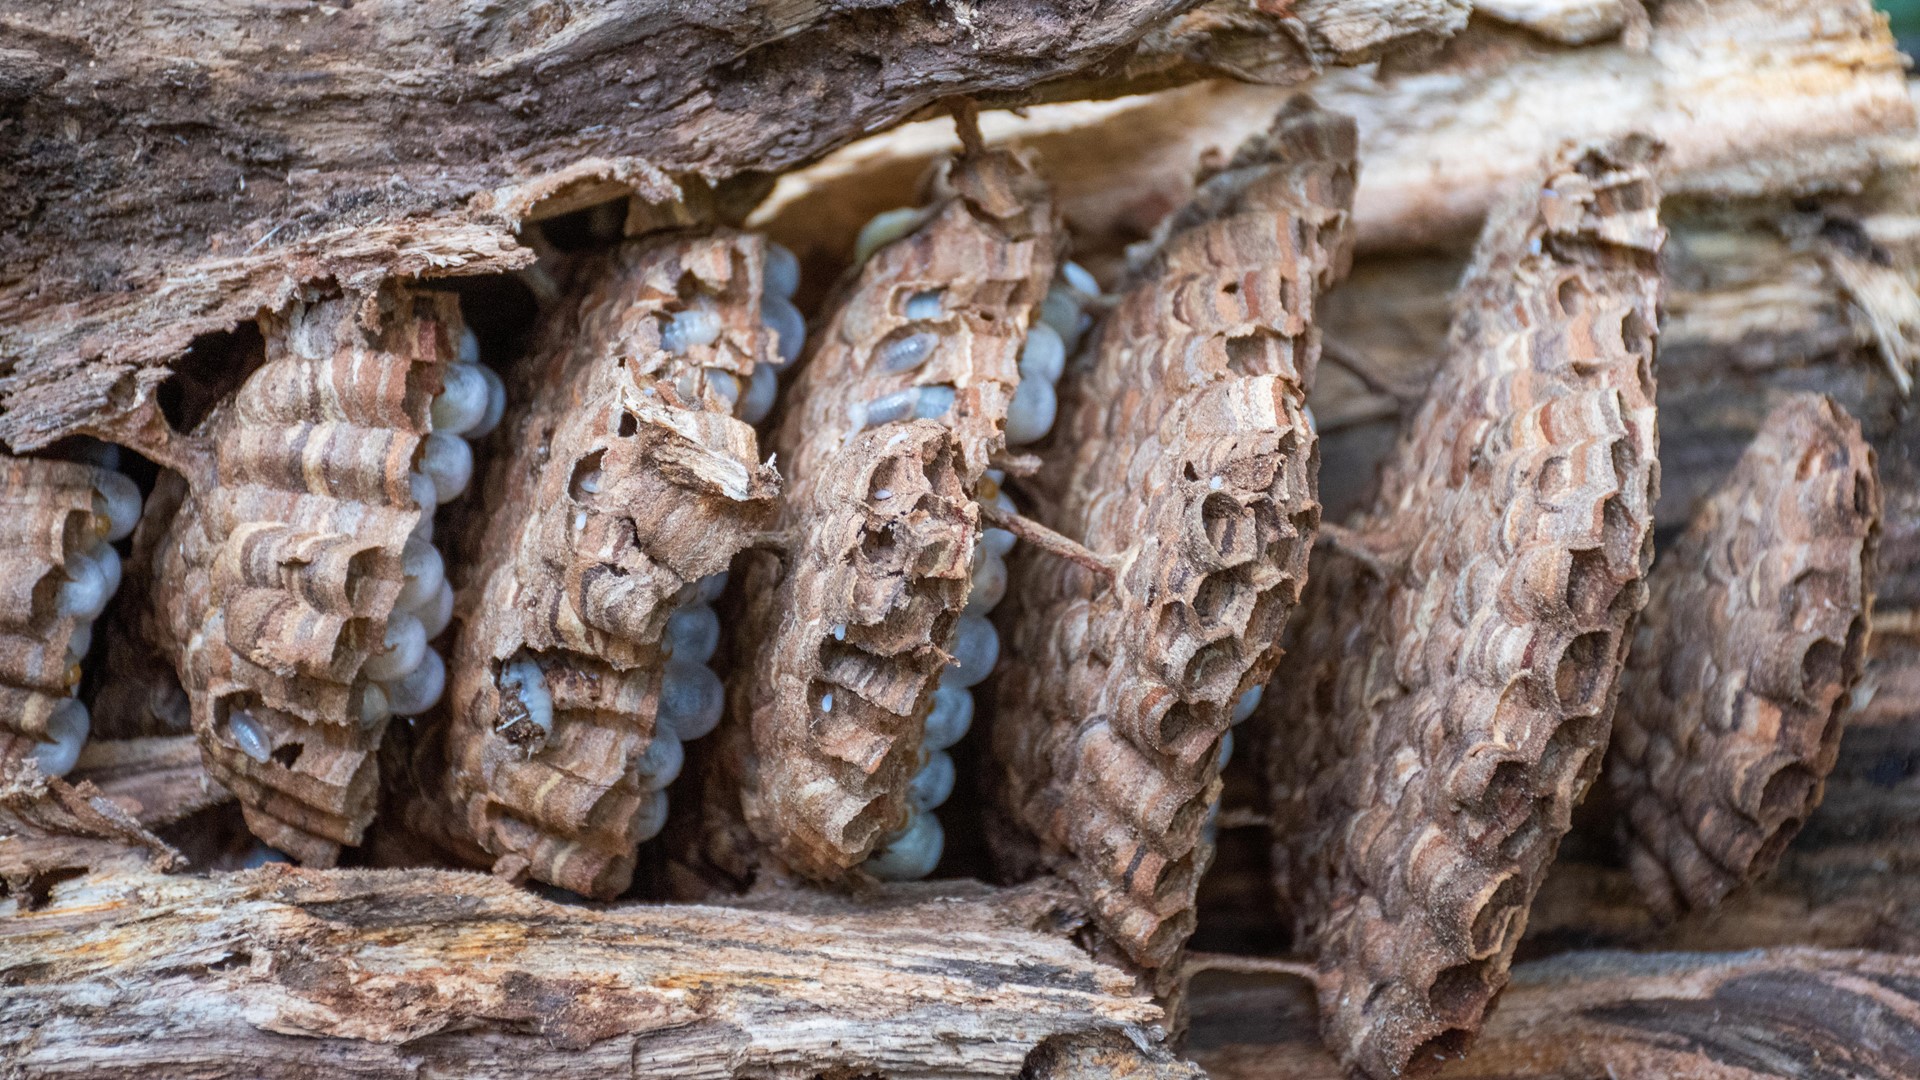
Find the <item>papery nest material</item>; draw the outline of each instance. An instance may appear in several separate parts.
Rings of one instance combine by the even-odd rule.
[[[585,272],[580,294],[545,326],[535,355],[521,366],[509,415],[456,571],[461,581],[445,743],[428,740],[444,767],[445,800],[417,799],[406,813],[415,831],[450,841],[469,858],[513,879],[530,877],[594,897],[616,896],[631,883],[638,844],[658,833],[667,813],[665,789],[680,769],[683,741],[705,734],[719,718],[722,687],[701,656],[676,656],[668,625],[678,612],[714,601],[732,558],[770,524],[780,479],[762,458],[754,429],[736,415],[759,378],[770,393],[777,338],[762,320],[768,246],[760,236],[716,228],[661,233],[633,239]]]
[[[91,464],[0,455],[0,778],[17,770],[23,761],[32,761],[43,774],[60,774],[71,768],[90,730],[89,712],[76,696],[95,624],[121,580],[120,558],[109,542],[128,535],[141,511],[139,491],[127,477]]]
[[[1704,502],[1675,546],[1661,552],[1649,581],[1651,595],[1624,672],[1608,773],[1633,876],[1649,906],[1665,918],[1710,905],[1771,869],[1819,801],[1837,759],[1844,714],[1865,662],[1881,501],[1874,455],[1851,416],[1819,394],[1795,394],[1774,408],[1727,480]]]
[[[390,715],[387,694],[363,668],[383,649],[409,576],[408,543],[424,513],[417,472],[432,405],[458,349],[462,323],[454,296],[388,285],[370,298],[312,293],[261,319],[266,359],[190,433],[152,437],[159,424],[117,436],[180,471],[162,474],[136,538],[134,564],[151,604],[140,613],[147,641],[170,660],[190,700],[192,725],[210,775],[236,794],[255,837],[312,865],[332,865],[343,845],[357,845],[376,808],[378,747]]]
[[[710,798],[719,802],[704,858],[732,879],[751,878],[764,851],[780,869],[819,879],[839,878],[909,828],[909,782],[924,764],[922,738],[937,686],[955,653],[985,526],[976,500],[993,501],[989,462],[1006,447],[1009,411],[1021,391],[1023,343],[1035,332],[1066,242],[1047,191],[1019,157],[981,150],[963,113],[971,149],[943,167],[928,205],[877,219],[866,239],[871,255],[834,298],[804,368],[788,394],[772,445],[788,484],[778,531],[787,539],[784,551],[756,553],[748,564],[738,666],[730,686],[728,745]],[[917,876],[931,866],[901,866],[871,866],[880,876]],[[938,842],[918,833],[916,855],[938,859]],[[743,820],[748,832],[725,835],[728,817]]]
[[[1031,552],[1016,561],[1004,625],[1009,646],[997,682],[993,741],[1004,811],[1019,830],[995,835],[1003,869],[1018,875],[1044,865],[1065,874],[1089,897],[1102,928],[1139,964],[1168,965],[1193,929],[1195,888],[1210,858],[1224,742],[1245,695],[1264,682],[1277,661],[1279,635],[1299,594],[1319,519],[1316,440],[1303,405],[1319,356],[1316,300],[1349,266],[1355,139],[1353,122],[1297,98],[1223,167],[1204,176],[1193,201],[1172,218],[1063,382],[1061,420],[1029,485],[1044,524],[1078,541],[1108,565],[1106,572]]]
[[[1343,544],[1366,557],[1320,556],[1264,707],[1278,893],[1294,924],[1296,945],[1316,960],[1324,1036],[1346,1066],[1378,1078],[1425,1070],[1464,1050],[1502,987],[1533,896],[1571,815],[1599,768],[1633,619],[1644,603],[1657,477],[1653,345],[1662,285],[1657,261],[1664,241],[1648,143],[1635,140],[1563,154],[1543,183],[1492,216],[1456,297],[1447,357],[1383,469],[1380,492]]]

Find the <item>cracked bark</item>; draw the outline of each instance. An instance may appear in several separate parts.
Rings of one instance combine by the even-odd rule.
[[[1465,23],[1464,0],[1310,0],[1275,14],[1175,0],[862,6],[734,0],[687,5],[635,0],[577,10],[558,3],[504,8],[437,0],[407,8],[190,4],[158,11],[106,0],[74,6],[31,0],[0,16],[0,90],[12,111],[0,149],[0,438],[22,450],[139,403],[194,338],[283,305],[301,284],[327,278],[364,292],[388,276],[499,272],[532,260],[515,239],[519,222],[631,191],[660,203],[688,194],[725,212],[764,191],[765,178],[956,94],[999,100],[1108,94],[1226,71],[1280,83],[1446,35]]]
[[[41,910],[20,913],[17,899],[0,904],[0,1070],[9,1075],[267,1077],[608,1076],[732,1077],[738,1075],[1009,1076],[1053,1036],[1133,1035],[1150,1046],[1161,1014],[1119,969],[1089,959],[1067,939],[1082,920],[1073,900],[1056,886],[994,891],[975,886],[906,887],[866,896],[860,906],[818,895],[782,894],[746,907],[570,907],[542,899],[487,876],[436,871],[328,873],[275,867],[197,880],[126,871],[70,883]]]

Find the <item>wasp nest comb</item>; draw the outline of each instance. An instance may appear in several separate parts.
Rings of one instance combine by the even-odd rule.
[[[1663,239],[1645,145],[1581,151],[1553,169],[1545,185],[1491,219],[1457,295],[1447,356],[1421,408],[1383,468],[1379,498],[1354,528],[1355,545],[1374,558],[1320,558],[1265,708],[1279,894],[1294,918],[1297,945],[1318,958],[1323,1032],[1347,1065],[1379,1078],[1427,1068],[1464,1047],[1502,986],[1534,892],[1576,805],[1599,768],[1632,619],[1644,603],[1657,472],[1652,367]]]
[[[414,716],[434,706],[443,688],[444,666],[428,642],[445,626],[453,601],[432,536],[433,509],[467,484],[472,458],[464,438],[498,415],[501,400],[475,365],[454,362],[465,338],[454,297],[392,288],[369,300],[338,298],[301,301],[262,321],[267,359],[184,440],[185,478],[164,474],[136,542],[136,561],[153,594],[145,636],[170,659],[190,699],[192,722],[209,772],[239,797],[250,829],[262,840],[311,864],[332,864],[341,845],[357,844],[376,807],[376,752],[390,716]]]
[[[947,751],[972,721],[971,688],[991,671],[999,651],[997,633],[984,616],[1005,593],[1009,533],[983,527],[976,500],[1001,500],[990,456],[1044,435],[1055,417],[1054,383],[1065,364],[1065,334],[1078,334],[1083,317],[1073,293],[1093,288],[1076,266],[1075,285],[1053,285],[1065,239],[1046,190],[1024,163],[1008,153],[983,151],[964,117],[969,150],[948,164],[929,206],[879,215],[861,232],[858,275],[842,290],[786,403],[773,446],[788,482],[780,529],[789,541],[784,553],[757,553],[749,565],[741,662],[731,688],[733,745],[714,799],[736,789],[752,841],[710,845],[710,860],[737,879],[750,875],[756,845],[786,868],[814,878],[836,878],[856,866],[884,880],[925,877],[939,860],[944,839],[933,811],[954,788],[954,768]]]
[[[681,769],[684,742],[707,734],[720,720],[724,686],[707,666],[722,633],[714,608],[733,558],[771,519],[779,478],[761,460],[752,426],[772,404],[778,368],[798,354],[804,327],[787,298],[799,282],[793,256],[752,234],[715,230],[654,235],[632,241],[587,273],[582,294],[545,327],[541,346],[524,366],[504,445],[486,479],[473,557],[462,584],[444,762],[455,840],[507,877],[530,877],[592,896],[616,896],[631,880],[638,846],[665,825],[668,786]],[[415,813],[416,830],[444,833]],[[446,814],[443,803],[420,809],[429,818]]]
[[[1649,580],[1651,594],[1625,670],[1607,775],[1625,816],[1622,826],[1634,878],[1651,908],[1666,917],[1716,903],[1736,887],[1768,872],[1821,798],[1825,778],[1836,763],[1843,715],[1850,692],[1863,670],[1880,502],[1873,455],[1854,420],[1824,396],[1799,393],[1775,408],[1727,481],[1704,503],[1680,540],[1661,556]]]
[[[42,775],[61,776],[72,768],[89,733],[91,715],[76,695],[96,622],[121,582],[121,559],[111,544],[131,534],[140,515],[141,497],[132,481],[109,469],[66,461],[0,456],[0,583],[0,714],[0,777],[23,759],[31,760]]]
[[[1007,811],[1040,845],[1039,858],[1079,884],[1106,931],[1143,965],[1164,966],[1192,931],[1197,881],[1211,857],[1210,822],[1234,722],[1244,717],[1276,660],[1278,637],[1300,592],[1318,519],[1316,442],[1303,403],[1320,351],[1314,308],[1318,294],[1344,273],[1350,259],[1349,211],[1355,176],[1353,123],[1299,99],[1221,170],[1203,178],[1192,204],[1179,211],[1063,383],[1062,421],[1031,484],[1045,524],[1083,543],[1108,571],[1031,554],[1015,562],[1008,613],[1009,657],[997,682],[994,742]],[[1003,850],[1003,858],[1031,862],[1035,853]]]

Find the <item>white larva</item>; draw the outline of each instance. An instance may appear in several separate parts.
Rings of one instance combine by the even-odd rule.
[[[479,365],[471,363],[457,363],[448,366],[444,374],[442,391],[433,398],[430,408],[431,431],[453,436],[467,435],[485,419],[490,403],[490,386]]]
[[[389,721],[394,714],[386,690],[378,684],[369,682],[357,686],[359,724],[364,729],[370,730]]]
[[[801,282],[801,269],[797,258],[791,250],[776,242],[768,241],[766,247],[763,274],[763,291],[788,299],[795,295]]]
[[[67,558],[64,573],[66,578],[58,591],[58,612],[65,617],[74,617],[90,622],[100,616],[111,596],[107,574],[100,562],[84,552],[74,552]]]
[[[503,418],[506,405],[506,393],[503,381],[490,367],[479,366],[479,370],[487,385],[487,408],[482,418],[477,425],[465,433],[469,439],[479,439],[493,431]]]
[[[906,318],[919,321],[936,319],[943,313],[943,290],[933,289],[912,294],[905,303],[903,311]]]
[[[419,667],[427,650],[427,636],[424,625],[417,617],[397,609],[388,618],[382,647],[374,652],[362,666],[362,673],[368,678],[382,682],[389,682],[403,677]]]
[[[855,265],[863,263],[879,248],[912,232],[920,223],[921,211],[915,208],[901,208],[880,213],[868,221],[857,236],[854,254]]]
[[[268,762],[272,749],[272,744],[266,730],[247,709],[234,709],[228,714],[226,726],[228,734],[237,747],[250,758],[260,763]]]
[[[724,705],[724,686],[716,675],[702,664],[669,660],[663,671],[656,725],[675,734],[684,742],[699,738],[711,732],[719,722]]]
[[[942,684],[971,689],[990,674],[998,659],[1000,647],[997,632],[989,621],[979,615],[963,615],[959,620],[953,651],[955,663],[944,671],[941,680]]]
[[[926,754],[924,763],[909,783],[907,802],[913,810],[925,813],[943,805],[951,795],[955,785],[956,771],[952,757],[944,751],[933,751]]]
[[[533,659],[523,653],[517,655],[504,665],[497,680],[503,699],[503,713],[508,720],[524,718],[550,736],[554,725],[554,706],[544,673]]]
[[[107,523],[106,540],[116,542],[129,536],[138,523],[142,502],[138,488],[131,479],[117,472],[100,472],[95,474],[95,491],[100,497],[99,511]]]
[[[945,750],[957,744],[969,730],[974,715],[974,703],[970,691],[957,686],[941,685],[932,693],[932,704],[925,723],[922,745],[927,750]]]
[[[705,373],[705,379],[708,386],[727,406],[730,411],[735,407],[740,397],[741,389],[738,378],[730,372],[716,368],[708,368]]]
[[[657,836],[664,827],[669,811],[668,796],[664,790],[655,790],[647,796],[635,822],[635,840],[643,842]]]
[[[879,366],[884,372],[895,373],[910,370],[924,364],[933,353],[938,343],[937,335],[923,331],[888,341],[879,350]]]
[[[791,301],[777,295],[765,295],[762,300],[761,319],[776,334],[776,347],[780,366],[785,367],[797,359],[803,350],[806,338],[805,319]]]
[[[684,745],[672,731],[658,730],[650,741],[643,756],[635,767],[639,786],[644,790],[659,790],[670,786],[681,772],[685,758]]]
[[[474,465],[471,449],[467,441],[457,436],[435,432],[427,435],[422,443],[421,470],[433,481],[437,500],[441,503],[450,502],[465,491],[471,480]]]
[[[717,649],[721,629],[717,615],[712,608],[703,603],[679,608],[669,617],[662,641],[664,650],[672,659],[690,663],[706,664]]]
[[[47,776],[63,776],[74,767],[90,733],[90,714],[85,705],[76,699],[66,698],[57,704],[48,718],[45,740],[34,744],[30,753],[40,772]]]
[[[938,864],[944,844],[943,830],[934,814],[910,812],[906,827],[864,863],[867,871],[880,880],[900,881],[915,880],[928,876]]]
[[[1005,431],[1008,446],[1017,446],[1031,443],[1045,436],[1051,428],[1057,412],[1057,398],[1053,385],[1043,380],[1035,378],[1021,381],[1008,408]]]
[[[97,566],[102,576],[108,600],[116,594],[122,582],[123,567],[121,557],[115,548],[103,541],[95,544],[87,553]]]
[[[986,549],[984,545],[973,569],[968,599],[965,609],[966,614],[983,616],[992,611],[1004,596],[1008,583],[1008,573],[1003,556]]]
[[[1229,721],[1233,724],[1238,724],[1248,719],[1258,706],[1262,698],[1264,690],[1264,685],[1257,685],[1243,693],[1237,700]]]
[[[1019,368],[1023,382],[1037,379],[1051,386],[1057,382],[1064,370],[1065,350],[1063,339],[1053,327],[1041,322],[1033,325],[1023,346],[1019,362]]]
[[[740,419],[750,424],[757,424],[769,415],[776,400],[778,388],[778,373],[775,367],[769,364],[757,364],[753,372],[747,390],[738,403],[737,414]]]
[[[450,584],[443,582],[432,598],[412,613],[421,621],[426,637],[430,640],[439,636],[450,623],[453,611],[454,597]]]
[[[392,713],[398,716],[417,716],[431,709],[439,700],[444,690],[445,678],[445,663],[435,650],[429,648],[424,652],[420,665],[395,682],[383,684],[389,700]]]
[[[697,303],[670,317],[660,332],[660,346],[674,355],[684,355],[695,347],[710,345],[717,340],[723,328],[719,314],[703,304]]]
[[[432,599],[445,581],[443,559],[437,549],[428,541],[413,535],[405,542],[402,555],[403,584],[395,605],[397,609],[408,611],[417,610]]]

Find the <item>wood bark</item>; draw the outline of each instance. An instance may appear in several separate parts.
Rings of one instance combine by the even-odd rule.
[[[791,893],[741,907],[581,907],[547,901],[490,877],[449,872],[310,871],[274,866],[207,879],[132,872],[104,875],[56,887],[52,905],[26,913],[16,898],[0,908],[0,1073],[11,1076],[406,1077],[802,1076],[883,1074],[890,1077],[1013,1076],[1036,1046],[1057,1035],[1128,1031],[1149,1047],[1161,1014],[1120,970],[1091,960],[1067,939],[1082,919],[1068,895],[1047,884],[996,893],[976,886],[908,887],[863,897],[861,904]]]
[[[1598,1077],[1685,1077],[1689,1080],[1756,1080],[1773,1077],[1906,1078],[1920,1068],[1920,964],[1914,957],[1861,951],[1784,948],[1728,954],[1586,952],[1517,966],[1506,994],[1471,1055],[1431,1062],[1440,1080],[1528,1077],[1537,1080],[1591,1080]],[[1209,1018],[1195,1025],[1188,1049],[1214,1080],[1341,1080],[1346,1075],[1310,1035],[1312,1011],[1303,983],[1209,976],[1194,989],[1194,1009]]]
[[[1362,253],[1465,248],[1491,203],[1562,144],[1641,131],[1667,144],[1660,177],[1666,195],[1718,199],[1842,192],[1912,158],[1913,113],[1901,55],[1866,0],[1808,5],[1788,0],[1709,0],[1659,6],[1644,41],[1609,37],[1576,49],[1557,46],[1510,27],[1477,23],[1434,56],[1324,74],[1307,87],[1323,105],[1357,118],[1363,167],[1355,199],[1357,242]],[[988,140],[1033,150],[1075,236],[1076,256],[1101,273],[1192,192],[1192,162],[1206,154],[1224,154],[1259,129],[1290,90],[1217,81],[1126,102],[1043,106],[1022,117],[988,117]],[[899,204],[924,166],[953,142],[945,129],[915,124],[853,147],[783,181],[759,216],[772,234],[802,254],[843,252],[864,216]]]
[[[965,4],[630,0],[581,8],[556,2],[502,7],[456,0],[357,6],[187,3],[159,9],[107,0],[76,5],[27,0],[0,17],[0,88],[10,112],[0,153],[0,439],[24,450],[144,400],[193,340],[284,304],[300,284],[328,277],[362,292],[389,275],[498,272],[531,261],[515,237],[521,220],[633,191],[654,202],[711,192],[723,208],[763,190],[764,179],[950,96],[1110,93],[1225,71],[1283,82],[1454,32],[1466,20],[1465,0],[1318,0],[1251,10],[1225,3],[1195,10],[1193,0],[995,0]]]

